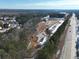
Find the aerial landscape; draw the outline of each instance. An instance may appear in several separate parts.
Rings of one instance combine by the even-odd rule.
[[[20,1],[12,0],[0,0],[0,59],[79,59],[79,0],[18,0]]]

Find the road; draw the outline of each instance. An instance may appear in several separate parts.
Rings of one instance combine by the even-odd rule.
[[[65,40],[64,47],[63,47],[60,59],[76,59],[76,47],[75,49],[76,44],[77,43],[75,43],[77,39],[76,34],[76,27],[75,29],[76,25],[76,18],[74,13],[71,18],[69,20],[71,21],[70,24],[71,25],[68,29]]]

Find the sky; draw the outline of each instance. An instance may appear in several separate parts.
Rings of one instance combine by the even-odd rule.
[[[79,9],[79,0],[0,0],[0,9]]]

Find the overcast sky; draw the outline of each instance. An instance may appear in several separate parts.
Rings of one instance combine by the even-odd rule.
[[[0,0],[0,9],[8,9],[6,8],[11,9],[79,9],[79,0]]]

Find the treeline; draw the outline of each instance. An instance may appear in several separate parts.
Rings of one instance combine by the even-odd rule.
[[[29,20],[36,18],[39,18],[37,19],[38,21],[40,17],[40,19],[45,16],[46,16],[46,14],[38,13],[40,14],[36,13],[31,13],[27,14],[20,14],[20,15],[16,17],[16,21],[17,21],[21,24],[23,25],[25,23]]]
[[[5,17],[14,17],[15,16],[16,17],[16,21],[18,21],[20,25],[21,23],[22,25],[27,22],[27,21],[35,18],[40,18],[41,20],[41,18],[46,16],[49,15],[50,15],[51,18],[56,17],[57,18],[61,18],[65,16],[65,14],[53,13],[47,12],[49,13],[44,13],[38,12],[40,13],[33,12],[31,13],[25,13],[23,14],[21,13],[17,15],[18,14],[14,15],[13,14],[9,15],[5,15],[7,14],[3,15],[0,15],[0,16]],[[39,19],[37,19],[37,20],[38,20]]]
[[[55,54],[57,52],[57,48],[59,41],[59,39],[61,35],[65,29],[65,28],[69,21],[69,17],[71,16],[68,16],[64,22],[53,35],[46,43],[44,47],[40,50],[38,52],[36,59],[51,59],[54,53]]]
[[[27,35],[24,30],[11,29],[11,30],[5,33],[0,33],[0,59],[24,59],[24,56],[25,58],[27,51],[26,53],[27,47],[27,42],[26,35]]]
[[[66,15],[64,14],[55,13],[51,13],[49,14],[52,19],[54,17],[58,18],[62,18]]]
[[[20,15],[16,17],[16,20],[21,24],[23,24],[29,20],[36,18],[39,18],[37,19],[38,21],[40,17],[41,20],[41,18],[46,16],[49,15],[50,15],[51,18],[56,17],[57,18],[61,18],[65,16],[65,14],[53,13],[43,13],[39,12],[41,13],[31,13],[27,14],[29,13],[25,14],[20,14]]]

